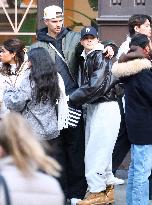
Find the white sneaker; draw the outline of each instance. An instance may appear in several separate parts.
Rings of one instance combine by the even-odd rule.
[[[124,180],[122,179],[116,178],[118,177],[114,177],[113,182],[114,180],[114,185],[120,185],[124,184]]]
[[[80,200],[81,202],[81,199],[73,198],[70,200],[71,204],[72,205],[76,205]]]

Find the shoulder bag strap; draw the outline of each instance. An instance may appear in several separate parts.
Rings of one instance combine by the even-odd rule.
[[[4,189],[4,192],[6,201],[6,205],[11,205],[10,195],[9,192],[8,187],[6,183],[5,179],[1,174],[0,176],[0,187],[1,185]]]
[[[55,51],[58,55],[63,61],[64,62],[67,64],[66,60],[65,59],[57,49],[50,43],[49,42],[50,47],[55,50]]]

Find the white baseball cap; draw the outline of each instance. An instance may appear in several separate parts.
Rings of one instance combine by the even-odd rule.
[[[52,19],[60,17],[63,17],[63,13],[61,7],[54,5],[50,6],[49,6],[44,9],[44,15],[43,19]]]

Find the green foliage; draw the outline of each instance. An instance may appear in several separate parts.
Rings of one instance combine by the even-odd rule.
[[[95,11],[99,10],[98,9],[98,0],[88,0],[89,3],[91,8]]]
[[[21,26],[20,32],[35,32],[36,30],[36,15],[35,13],[33,14],[27,15],[27,16],[24,22],[23,23],[22,28]],[[31,45],[32,43],[32,36],[27,36],[23,35],[25,36],[19,36],[19,40],[20,39],[24,42],[25,42],[26,45]]]

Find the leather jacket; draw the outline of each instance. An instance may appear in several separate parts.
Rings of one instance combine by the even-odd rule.
[[[85,103],[93,103],[100,102],[113,101],[117,99],[115,87],[114,85],[116,84],[117,80],[118,79],[114,78],[111,72],[111,62],[112,61],[107,58],[105,58],[102,52],[102,50],[93,50],[86,56],[85,61],[80,63],[81,67],[81,72],[80,76],[81,80],[81,86],[74,92],[69,96],[71,104],[78,106],[80,106],[84,104]]]

